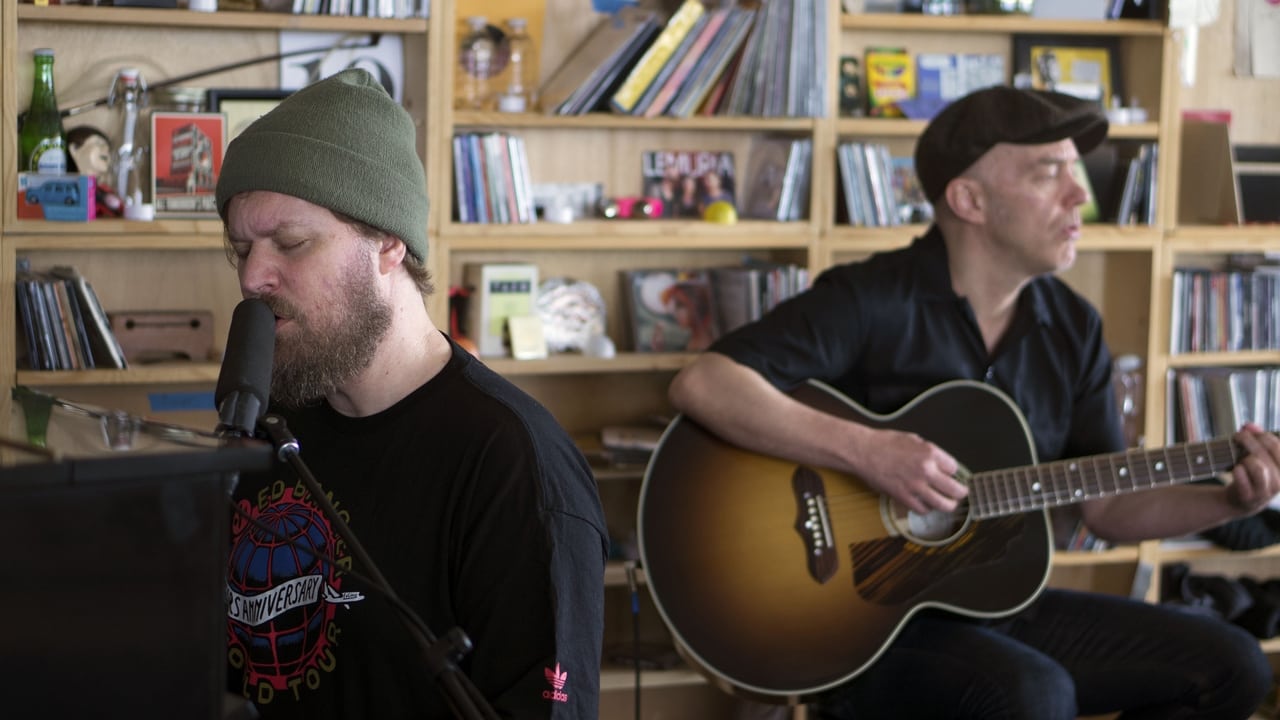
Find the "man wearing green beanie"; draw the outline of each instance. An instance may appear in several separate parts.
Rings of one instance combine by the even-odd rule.
[[[514,717],[595,718],[597,714],[607,536],[593,477],[580,453],[546,409],[455,345],[429,318],[422,297],[432,291],[427,268],[427,197],[414,120],[365,71],[347,70],[298,91],[239,135],[227,150],[215,195],[243,295],[262,299],[277,316],[270,410],[283,418],[301,445],[301,457],[397,594],[436,636],[460,628],[474,645],[458,665],[497,713]],[[448,701],[402,617],[382,596],[300,482],[282,470],[270,476],[242,476],[233,496],[239,508],[256,522],[236,521],[228,570],[228,687],[253,703],[263,718],[422,718],[450,716]]]

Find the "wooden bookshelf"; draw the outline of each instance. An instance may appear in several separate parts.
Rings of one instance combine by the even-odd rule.
[[[834,147],[843,140],[876,139],[905,154],[925,125],[920,121],[839,117],[835,111],[838,57],[884,41],[917,49],[1011,53],[1011,36],[1026,33],[1114,38],[1122,49],[1125,94],[1139,96],[1150,121],[1111,128],[1112,142],[1160,142],[1160,217],[1154,226],[1089,225],[1079,245],[1081,259],[1066,279],[1101,308],[1113,350],[1141,354],[1147,373],[1146,435],[1150,444],[1162,443],[1166,403],[1164,375],[1172,368],[1235,364],[1280,364],[1280,353],[1168,355],[1169,278],[1178,256],[1280,250],[1280,228],[1177,225],[1179,107],[1218,107],[1220,86],[1248,87],[1222,77],[1204,77],[1193,92],[1179,86],[1176,33],[1153,21],[1059,21],[1010,16],[843,15],[838,0],[828,0],[829,19],[826,113],[818,118],[713,117],[640,119],[601,113],[580,117],[453,110],[455,3],[433,3],[431,19],[392,20],[61,5],[0,4],[0,63],[19,71],[5,73],[0,88],[0,186],[16,186],[17,113],[25,108],[30,87],[21,69],[37,45],[57,48],[58,97],[66,107],[104,95],[117,68],[140,62],[138,48],[145,48],[144,75],[156,80],[277,51],[279,31],[387,33],[401,37],[405,50],[405,103],[419,125],[431,203],[429,261],[439,290],[427,303],[437,323],[445,323],[448,285],[457,283],[466,263],[516,259],[538,263],[542,277],[564,276],[596,283],[611,307],[607,328],[621,352],[610,360],[573,355],[530,361],[486,357],[485,362],[542,400],[573,434],[593,433],[602,425],[670,413],[664,390],[672,375],[691,360],[692,355],[631,353],[616,277],[621,269],[665,265],[709,266],[748,257],[800,263],[816,273],[836,263],[905,245],[925,227],[854,228],[837,221]],[[521,226],[467,225],[454,221],[450,139],[456,131],[518,132],[528,145],[535,182],[599,181],[612,196],[639,190],[638,154],[653,149],[712,149],[736,152],[742,171],[752,139],[775,134],[810,139],[815,149],[808,219],[784,223],[744,221],[729,227],[691,221],[591,221]],[[29,256],[35,264],[69,263],[81,267],[110,309],[208,307],[215,311],[215,336],[221,343],[240,292],[224,256],[221,224],[215,219],[132,222],[105,220],[79,225],[17,219],[12,190],[4,191],[0,211],[0,338],[16,338],[13,291],[16,258]],[[0,371],[13,383],[50,390],[75,400],[192,386],[212,389],[219,368],[212,362],[140,367],[124,371],[38,372],[18,369],[13,342],[0,342]],[[1276,558],[1271,552],[1235,556],[1209,551],[1187,555],[1146,544],[1096,553],[1055,553],[1054,574],[1119,589],[1139,565],[1190,559],[1206,567],[1265,568]],[[643,675],[647,705],[675,717],[728,717],[711,699],[720,693],[690,669]],[[544,79],[592,26],[594,19],[578,0],[547,0],[541,67]],[[634,474],[600,479],[613,528],[633,524],[638,478]],[[274,87],[279,66],[269,63],[226,73],[199,83],[219,87]],[[634,683],[631,671],[609,668],[601,678],[611,708],[625,707]],[[628,603],[624,566],[612,562],[604,573],[610,614]],[[1229,16],[1201,36],[1201,68],[1229,42]],[[114,128],[114,111],[100,107],[70,121]],[[646,607],[646,638],[662,638],[661,621]],[[1240,91],[1237,114],[1248,121],[1255,92]],[[629,624],[611,624],[607,643],[628,639]],[[1265,134],[1251,119],[1240,139],[1257,142]],[[12,417],[8,392],[0,393],[0,417]],[[1278,93],[1262,94],[1260,108],[1280,106]],[[717,709],[698,716],[700,701]],[[1280,651],[1276,640],[1263,649]]]

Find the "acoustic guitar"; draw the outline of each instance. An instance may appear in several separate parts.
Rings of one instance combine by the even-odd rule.
[[[1229,469],[1244,452],[1231,438],[1038,464],[1029,430],[1021,412],[1004,393],[981,383],[955,380],[927,391],[890,416],[873,414],[827,386],[812,381],[792,392],[795,399],[831,414],[876,427],[915,432],[956,457],[970,494],[956,511],[918,514],[879,494],[851,475],[750,452],[721,440],[684,415],[670,423],[647,467],[639,499],[638,534],[642,562],[654,601],[684,657],[715,684],[733,693],[777,703],[799,703],[857,676],[879,657],[911,616],[926,607],[977,617],[998,617],[1025,608],[1047,583],[1053,547],[1047,508],[1187,482]]]

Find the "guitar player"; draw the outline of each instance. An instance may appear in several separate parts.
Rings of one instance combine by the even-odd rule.
[[[1109,125],[1095,104],[1047,91],[994,87],[972,93],[943,109],[920,135],[915,154],[917,172],[937,219],[911,246],[829,269],[803,294],[723,338],[675,377],[669,393],[675,408],[734,445],[794,461],[856,474],[870,487],[916,513],[952,512],[968,493],[951,454],[918,435],[835,417],[795,400],[787,391],[809,379],[821,380],[876,414],[888,415],[939,383],[960,378],[986,383],[1011,397],[1025,417],[1039,462],[1116,452],[1124,447],[1111,381],[1111,360],[1098,311],[1053,275],[1074,263],[1086,193],[1071,172],[1076,159],[1104,141]],[[1032,718],[1046,720],[1118,712],[1125,718],[1249,718],[1271,686],[1271,671],[1255,637],[1216,617],[1107,595],[1047,589],[1015,614],[980,619],[928,608],[911,617],[881,655],[865,671],[822,693],[810,706],[815,718]],[[1185,485],[1091,500],[1080,506],[1085,521],[1097,536],[1120,543],[1192,533],[1260,511],[1280,488],[1280,439],[1248,424],[1233,436],[1245,454],[1230,471],[1230,483]],[[981,423],[981,418],[959,417],[957,423]]]

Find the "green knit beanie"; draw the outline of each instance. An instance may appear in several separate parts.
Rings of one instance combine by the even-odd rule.
[[[249,126],[228,145],[216,188],[217,208],[225,223],[229,200],[240,192],[264,190],[290,195],[333,210],[399,237],[405,242],[409,253],[425,264],[428,246],[427,231],[428,203],[423,165],[417,153],[417,132],[412,118],[366,70],[348,69],[295,92]]]

